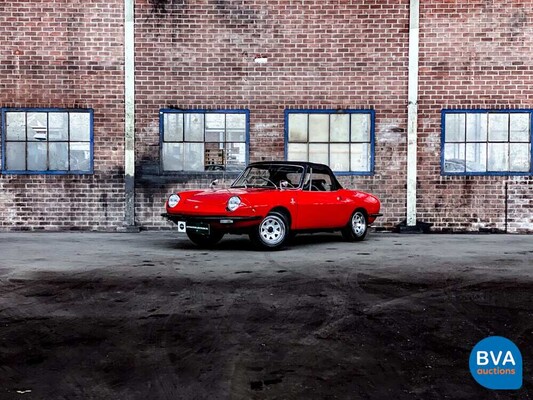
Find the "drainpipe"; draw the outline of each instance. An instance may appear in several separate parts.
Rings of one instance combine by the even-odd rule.
[[[135,206],[134,202],[135,196],[135,156],[134,152],[135,138],[135,123],[134,62],[134,0],[124,0],[124,34],[125,86],[125,158],[124,162],[125,180],[125,221],[126,229],[132,229],[135,225]]]
[[[408,114],[407,137],[408,141],[407,146],[407,227],[415,227],[417,223],[416,210],[417,188],[417,125],[418,103],[418,68],[419,46],[419,0],[410,0],[409,42],[408,86]]]

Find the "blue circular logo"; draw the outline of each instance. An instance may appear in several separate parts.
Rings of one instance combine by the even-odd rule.
[[[522,357],[518,348],[513,342],[506,338],[498,336],[493,336],[484,339],[477,343],[470,354],[469,363],[470,371],[475,380],[481,385],[489,389],[500,390],[514,390],[519,389],[522,385]]]

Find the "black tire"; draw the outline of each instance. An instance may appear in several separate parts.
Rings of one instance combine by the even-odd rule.
[[[282,248],[287,242],[290,236],[290,230],[287,217],[283,214],[278,212],[271,212],[262,220],[258,226],[253,228],[250,234],[250,238],[257,247],[264,250],[277,250]]]
[[[368,220],[366,212],[362,208],[354,211],[349,220],[345,228],[343,228],[342,233],[345,240],[350,241],[360,241],[364,240],[368,232]]]
[[[208,235],[199,234],[191,231],[186,231],[187,235],[192,242],[201,247],[208,248],[215,246],[222,238],[224,235],[224,233],[216,230],[212,230]]]

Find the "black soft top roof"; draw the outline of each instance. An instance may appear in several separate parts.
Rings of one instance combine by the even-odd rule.
[[[261,161],[259,162],[252,162],[247,166],[255,166],[278,165],[283,165],[300,166],[306,169],[306,171],[310,169],[328,173],[332,177],[332,181],[336,184],[337,188],[342,188],[336,177],[328,165],[304,161]]]

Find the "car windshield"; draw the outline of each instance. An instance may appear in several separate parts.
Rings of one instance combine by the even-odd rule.
[[[257,188],[279,188],[283,186],[287,188],[296,188],[301,186],[304,169],[302,166],[293,165],[271,164],[249,165],[241,175],[232,185],[232,187],[237,188],[243,187],[246,188],[250,187]]]

